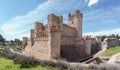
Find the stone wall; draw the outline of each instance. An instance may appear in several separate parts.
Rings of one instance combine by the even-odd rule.
[[[49,32],[48,28],[48,27],[49,26],[45,25],[44,34],[44,36],[48,36],[48,30]]]
[[[22,48],[20,49],[25,49],[25,48],[27,45],[27,40],[28,38],[27,37],[23,37],[23,41]]]
[[[93,37],[95,38],[91,38],[91,54],[93,55],[102,49],[101,38],[102,37]]]
[[[52,33],[51,35],[50,33],[49,40],[49,44],[50,54],[50,58],[56,59],[60,58],[60,47],[61,49],[60,44],[60,36],[61,38],[60,33]]]
[[[65,24],[64,23],[62,27],[61,34],[62,36],[75,37],[77,37],[77,33],[76,29]]]
[[[91,36],[87,36],[83,38],[83,45],[85,46],[85,50],[84,50],[86,54],[86,56],[90,56],[91,54]]]
[[[31,41],[28,41],[27,47],[25,49],[25,53],[30,56],[31,55],[36,57],[45,58],[49,58],[49,42],[48,37],[42,37],[38,38],[34,38],[34,45],[33,46],[29,46],[31,45]]]
[[[69,38],[67,39],[65,36],[64,41],[64,42],[68,40],[68,42],[67,42],[63,44],[61,44],[61,57],[69,61],[78,62],[79,62],[85,58],[92,56],[91,55],[91,37],[87,36],[87,37],[82,38],[84,39],[79,38],[75,38],[70,40]]]
[[[74,45],[75,43],[75,38],[71,37],[61,36],[61,45]]]
[[[61,45],[61,53],[60,54],[62,55],[60,55],[62,59],[66,59],[67,61],[78,62],[79,62],[86,58],[91,56],[91,54],[90,47],[83,45],[76,45],[78,46],[74,45]]]
[[[82,59],[86,56],[82,55],[85,54],[84,51],[85,46],[84,48],[81,44],[81,46],[69,45],[61,45],[61,55],[60,55],[62,59],[66,59],[67,61],[71,61],[75,62],[79,61],[78,62],[82,60],[80,59]]]
[[[103,50],[104,49],[112,47],[115,47],[120,45],[120,41],[118,39],[114,38],[108,38],[104,39],[104,41],[102,43]]]
[[[34,38],[35,36],[35,30],[33,29],[32,28],[30,32],[31,32],[30,34],[30,38]]]
[[[36,40],[34,44],[35,45],[31,47],[35,47],[32,49],[38,51],[41,53],[48,54],[49,53],[48,46],[49,48],[48,40],[44,40],[40,41],[41,40]]]

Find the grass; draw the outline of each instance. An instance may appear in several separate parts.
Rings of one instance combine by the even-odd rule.
[[[56,68],[50,67],[45,66],[47,67],[40,66],[38,66],[31,68],[20,68],[20,64],[15,64],[12,60],[6,59],[2,57],[0,57],[0,70],[58,70]]]
[[[1,53],[0,55],[0,70],[57,70],[57,68],[48,66],[39,66],[41,65],[29,68],[20,68],[21,65],[19,64],[15,64],[13,60],[7,59],[1,56]],[[5,46],[1,46],[0,44],[0,52],[3,52],[1,51],[5,50]]]
[[[0,48],[0,51],[6,50],[4,48]]]
[[[103,56],[111,56],[115,54],[120,52],[120,46],[116,46],[118,47],[113,47],[106,50],[102,55]]]

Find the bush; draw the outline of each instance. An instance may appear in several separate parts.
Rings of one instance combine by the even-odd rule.
[[[2,51],[1,54],[2,56],[9,59],[13,59],[15,54],[12,52],[11,52],[9,48],[4,48],[6,49]]]
[[[29,68],[33,67],[38,66],[39,63],[38,63],[37,59],[33,58],[35,57],[27,57],[23,55],[16,55],[14,59],[14,62],[22,65],[19,67],[24,68]]]
[[[2,52],[0,53],[1,55],[2,56],[6,58],[11,59],[15,62],[13,63],[21,64],[20,68],[21,67],[24,68],[28,68],[37,66],[38,65],[38,61],[33,57],[28,57],[19,53],[12,52],[9,48],[7,48]]]
[[[40,65],[45,66],[56,67],[60,70],[120,70],[120,66],[119,68],[120,65],[112,65],[106,64],[92,65],[87,66],[79,63],[73,64],[75,63],[70,63],[64,60],[48,60],[38,59],[33,57],[29,57],[18,53],[14,53],[9,50],[4,50],[3,52],[4,56],[8,57],[9,58],[14,60],[14,64],[15,63],[22,65],[19,67],[24,68],[29,68],[34,67]]]
[[[2,56],[2,52],[6,49],[3,48],[0,48],[0,56]]]
[[[38,60],[40,65],[45,66],[49,66],[56,67],[60,70],[68,69],[67,68],[68,62],[61,60],[44,60],[40,59]]]
[[[43,66],[50,66],[55,67],[56,66],[54,61],[50,60],[43,60],[39,59],[39,64]]]
[[[105,64],[95,65],[90,65],[89,67],[90,69],[99,70],[120,70],[120,66],[119,68],[120,64],[107,64],[103,63]]]
[[[66,68],[69,70],[92,70],[90,69],[86,66],[82,64],[78,63],[79,64],[68,64],[70,65]]]

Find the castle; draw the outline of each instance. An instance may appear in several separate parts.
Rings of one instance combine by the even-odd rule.
[[[40,22],[35,22],[35,29],[31,29],[30,36],[30,38],[24,37],[23,38],[23,42],[22,51],[26,54],[30,56],[34,56],[39,58],[50,59],[57,59],[61,58],[65,59],[69,61],[81,61],[83,59],[88,57],[92,55],[91,52],[92,47],[91,45],[95,43],[100,44],[101,42],[100,38],[98,37],[97,37],[93,39],[89,36],[82,37],[82,22],[83,14],[78,10],[74,12],[76,13],[71,14],[70,12],[68,15],[68,24],[64,24],[63,21],[63,16],[57,16],[53,14],[49,14],[48,17],[48,21],[46,25],[42,25],[44,24]]]

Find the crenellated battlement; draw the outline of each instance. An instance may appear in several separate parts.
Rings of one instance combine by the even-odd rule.
[[[76,18],[82,18],[83,16],[82,12],[81,14],[79,10],[76,10],[75,13],[71,14],[70,12],[68,15],[68,20],[70,23],[75,21],[73,20]]]
[[[84,36],[83,39],[86,40],[91,40],[91,36]]]
[[[30,34],[30,38],[34,38],[35,36],[35,30],[33,29],[32,28],[30,32],[31,32]]]
[[[51,15],[48,15],[48,26],[49,32],[59,32],[61,29],[61,27],[63,23],[63,17],[61,16],[57,16],[53,14],[49,14]]]
[[[34,41],[48,41],[49,40],[48,36],[42,36],[44,37],[34,38]]]
[[[27,43],[28,38],[27,37],[23,37],[23,44]]]
[[[35,22],[35,26],[36,32],[40,30],[38,29],[44,30],[44,26],[43,23],[39,22]]]
[[[35,30],[34,34],[35,32],[35,37],[39,37],[44,35],[44,33],[43,32],[45,27],[44,27],[43,23],[39,22],[35,22]]]

